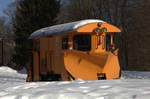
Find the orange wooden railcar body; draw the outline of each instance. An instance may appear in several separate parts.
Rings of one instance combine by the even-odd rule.
[[[115,34],[119,32],[121,32],[120,29],[112,25],[105,22],[94,21],[94,22],[87,23],[73,30],[74,31],[56,33],[54,34],[38,36],[30,38],[33,42],[32,55],[29,59],[28,72],[28,76],[27,81],[45,81],[50,80],[48,81],[57,80],[68,80],[77,79],[79,78],[85,80],[89,80],[110,79],[116,79],[120,77],[120,67],[118,59],[118,49],[114,49],[114,43],[113,39]],[[87,43],[90,47],[85,47],[88,45],[83,45]],[[86,22],[88,20],[82,20],[82,22]],[[85,42],[86,38],[88,42]],[[85,39],[85,40],[81,40],[82,38]],[[56,25],[55,28],[57,28],[58,27]],[[58,26],[59,29],[61,27],[59,26]],[[89,48],[88,50],[85,48]],[[46,32],[45,30],[44,33]]]

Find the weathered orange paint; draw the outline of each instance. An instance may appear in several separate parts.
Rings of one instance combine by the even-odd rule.
[[[38,62],[39,58],[38,53],[34,51],[32,52],[33,54],[33,60],[34,58],[33,63],[33,81],[39,81],[40,80],[39,77],[39,60]]]
[[[107,27],[107,32],[120,32],[122,31],[118,28],[110,24],[106,23],[101,23],[103,24],[99,27],[96,25],[99,23],[92,23],[87,25],[86,25],[77,30],[77,32],[95,32],[93,30],[97,28],[102,29],[102,28]]]

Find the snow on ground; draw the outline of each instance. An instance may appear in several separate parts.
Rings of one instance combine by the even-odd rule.
[[[123,74],[123,78],[128,79],[150,79],[150,72],[145,72],[131,71],[123,71],[122,74]]]
[[[8,67],[2,66],[4,67],[0,67],[0,92],[2,88],[3,89],[6,89],[4,88],[11,86],[9,87],[17,85],[18,83],[23,82],[23,84],[26,80],[26,76],[28,76],[21,71],[18,71],[21,73],[19,73],[16,71]],[[0,98],[1,96],[1,91],[0,93]]]
[[[123,78],[116,80],[110,80],[84,81],[80,79],[78,79],[72,82],[68,81],[52,82],[35,82],[29,83],[25,82],[26,76],[26,74],[18,72],[7,67],[0,67],[0,99],[150,99],[150,72],[135,72],[125,71],[123,72],[124,76]]]

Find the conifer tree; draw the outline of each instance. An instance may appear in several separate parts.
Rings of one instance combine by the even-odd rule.
[[[58,12],[59,12],[60,5],[60,1],[58,0],[18,0],[16,5],[16,9],[14,15],[15,13],[13,20],[13,26],[14,32],[16,36],[16,44],[15,53],[13,56],[13,62],[14,62],[19,66],[25,66],[26,62],[27,63],[29,51],[28,50],[29,44],[28,39],[29,35],[35,31],[36,30],[45,27],[53,25],[55,25],[56,21],[55,22],[55,17],[56,17]]]

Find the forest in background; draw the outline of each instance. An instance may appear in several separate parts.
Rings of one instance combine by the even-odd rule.
[[[14,50],[11,56],[11,60],[16,66],[20,67],[24,67],[27,63],[29,53],[30,43],[28,39],[27,39],[30,34],[34,31],[41,28],[58,24],[86,19],[100,19],[119,27],[123,32],[116,36],[116,41],[119,48],[119,58],[120,64],[122,69],[129,70],[150,70],[150,46],[147,45],[150,43],[150,27],[149,29],[150,21],[150,0],[17,0],[11,4],[3,11],[7,17],[0,16],[0,35],[1,41],[7,39],[13,39],[15,43]],[[1,53],[1,47],[0,50]]]

